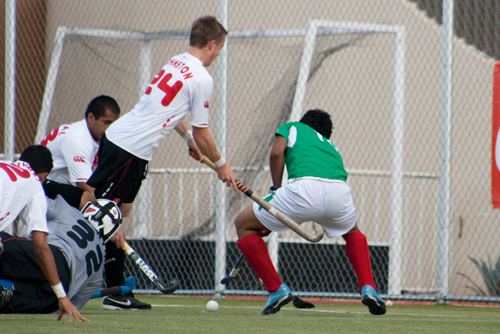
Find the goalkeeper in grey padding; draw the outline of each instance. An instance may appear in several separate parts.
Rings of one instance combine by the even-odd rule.
[[[99,222],[92,220],[87,220],[82,213],[68,204],[60,195],[54,200],[47,198],[48,206],[47,217],[49,233],[47,240],[53,254],[61,281],[71,302],[79,309],[85,305],[95,292],[101,289],[104,264],[104,241],[112,236],[116,231],[114,219],[103,219]],[[2,232],[3,251],[0,272],[0,313],[52,313],[58,311],[58,301],[36,260],[33,251],[33,242],[27,239],[14,237],[6,233]],[[109,212],[116,212],[117,206]]]

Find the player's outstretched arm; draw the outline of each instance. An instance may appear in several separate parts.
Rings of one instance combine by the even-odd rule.
[[[275,190],[281,187],[285,163],[285,159],[284,154],[287,144],[287,140],[282,136],[278,135],[275,139],[272,146],[269,159],[270,168],[271,176],[273,183],[273,187]]]
[[[190,156],[194,159],[200,162],[203,157],[203,156],[193,136],[192,132],[184,121],[183,119],[175,128],[176,131],[180,136],[184,138],[187,143],[188,147],[190,148],[189,153]]]
[[[234,191],[237,191],[236,181],[235,180],[233,171],[229,164],[225,160],[221,155],[217,149],[214,141],[207,128],[201,128],[193,127],[193,135],[202,153],[210,160],[215,163],[218,179],[226,183],[228,187],[233,186]]]
[[[68,314],[69,321],[72,321],[73,317],[78,321],[90,321],[82,316],[78,310],[67,297],[63,288],[57,272],[57,269],[53,255],[47,243],[47,233],[40,231],[34,231],[32,232],[34,248],[34,253],[41,269],[52,287],[57,287],[58,292],[54,291],[58,297],[59,313],[57,320],[60,320],[64,314]]]
[[[85,318],[71,302],[67,297],[63,297],[65,298],[58,298],[59,312],[57,319],[59,321],[61,320],[64,314],[68,314],[68,321],[72,321],[73,317],[74,317],[76,321],[85,321],[87,322],[91,320]]]

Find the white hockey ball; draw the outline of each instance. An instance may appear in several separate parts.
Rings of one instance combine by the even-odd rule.
[[[390,300],[388,300],[385,302],[386,306],[393,306],[393,302]]]
[[[219,304],[214,300],[210,300],[206,305],[206,309],[210,312],[216,312],[218,310],[219,306]]]

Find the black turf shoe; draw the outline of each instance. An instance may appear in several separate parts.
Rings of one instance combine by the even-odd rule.
[[[111,310],[144,310],[151,309],[151,305],[146,303],[141,302],[134,298],[133,294],[122,295],[108,296],[103,299],[103,308]]]

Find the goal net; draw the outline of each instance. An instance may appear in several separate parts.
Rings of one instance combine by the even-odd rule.
[[[432,291],[437,283],[437,273],[424,270],[434,258],[436,228],[432,217],[436,217],[434,201],[427,200],[436,193],[436,178],[431,175],[407,175],[403,174],[404,46],[404,30],[399,27],[313,21],[308,29],[271,31],[250,31],[230,32],[226,47],[228,51],[228,67],[224,69],[216,62],[208,69],[217,85],[220,70],[227,70],[227,98],[215,90],[211,103],[210,132],[215,139],[219,130],[216,125],[224,117],[227,158],[239,180],[258,194],[265,195],[271,183],[268,168],[268,154],[277,128],[284,122],[298,119],[308,109],[319,108],[331,113],[334,126],[332,140],[340,150],[349,173],[349,180],[357,210],[358,224],[368,238],[375,280],[381,293],[399,294],[402,290]],[[253,202],[242,194],[218,189],[216,174],[188,157],[184,140],[174,133],[164,140],[151,162],[148,176],[134,205],[133,214],[124,220],[124,229],[133,246],[162,277],[178,277],[185,292],[262,293],[263,287],[248,264],[242,269],[237,279],[225,288],[219,284],[221,273],[217,267],[229,270],[239,255],[233,223],[235,216]],[[188,32],[144,33],[59,27],[54,44],[37,135],[37,142],[60,124],[82,120],[87,105],[94,96],[105,94],[116,98],[124,114],[134,107],[150,81],[171,56],[185,52],[188,42]],[[273,260],[284,280],[296,291],[308,295],[354,296],[358,290],[356,278],[345,255],[343,239],[324,240],[314,245],[307,243],[290,231],[266,238]],[[225,197],[223,251],[220,257],[221,238],[216,234],[217,198]],[[139,289],[152,292],[152,285],[131,266],[126,270],[138,278]],[[217,112],[219,97],[227,100],[227,116]],[[419,248],[417,259],[404,263],[405,254],[413,254]]]

